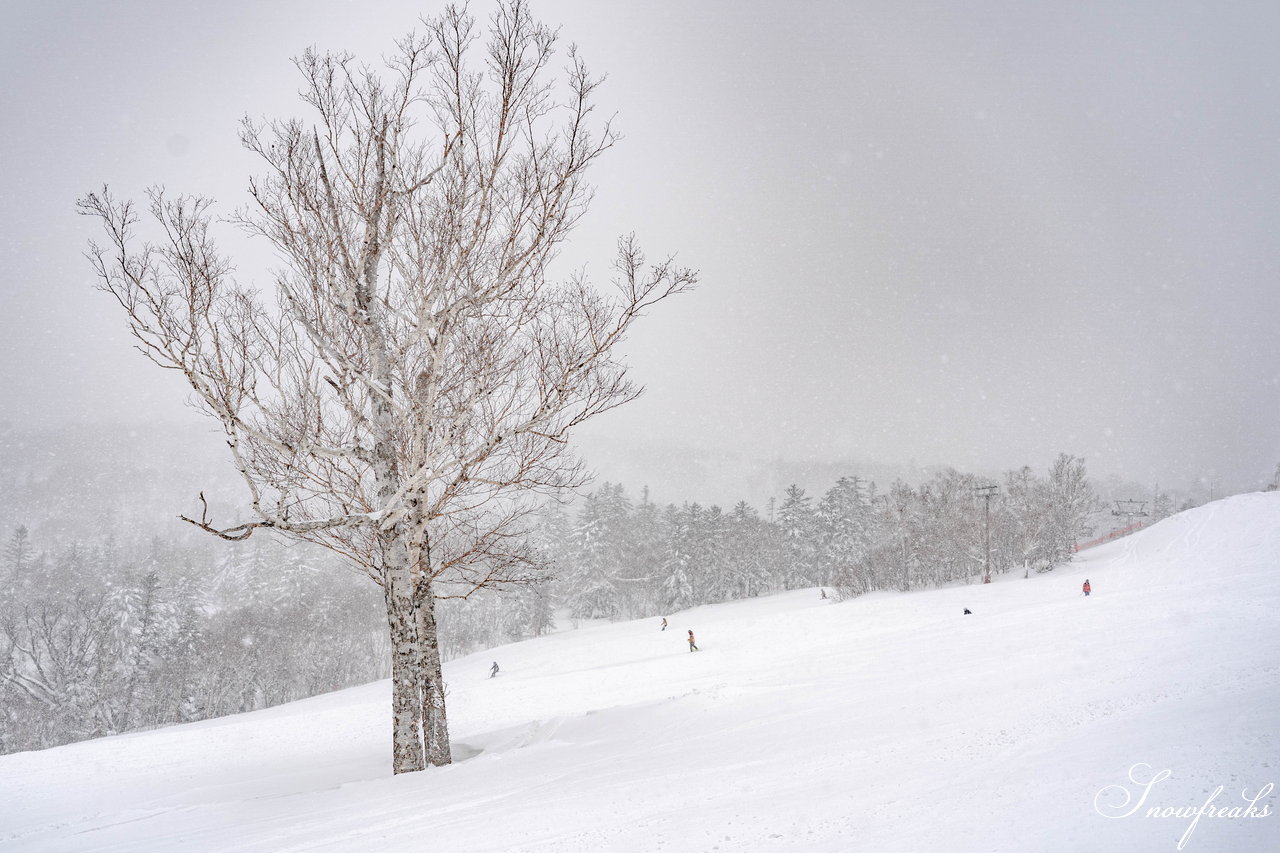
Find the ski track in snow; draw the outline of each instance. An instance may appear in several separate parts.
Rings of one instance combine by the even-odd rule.
[[[830,602],[807,590],[667,615],[676,631],[658,632],[656,619],[583,628],[479,653],[447,664],[456,762],[449,768],[389,777],[389,687],[385,681],[250,714],[0,758],[0,851],[420,851],[563,853],[611,851],[1173,851],[1188,820],[1106,819],[1093,810],[1094,796],[1140,762],[1174,771],[1151,795],[1153,806],[1199,806],[1218,784],[1227,788],[1218,803],[1241,804],[1240,791],[1278,782],[1276,730],[1280,727],[1280,493],[1239,496],[1199,508],[1081,554],[1078,563],[1032,579],[1004,575],[994,583]],[[1201,821],[1185,850],[1242,852],[1280,850],[1280,813],[1264,819]],[[685,628],[696,630],[703,651],[687,652]],[[502,678],[486,677],[493,659],[502,661]],[[1093,582],[1093,597],[1078,594],[1085,576]]]

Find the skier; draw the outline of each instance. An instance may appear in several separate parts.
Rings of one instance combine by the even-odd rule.
[[[699,650],[695,642],[694,632],[690,629],[688,632],[688,641],[690,648],[690,652],[693,652]]]
[[[490,678],[494,678],[499,671],[499,666],[495,660],[492,665],[490,673]]]
[[[667,618],[663,617],[661,625],[661,631],[665,631],[668,626]]]
[[[1083,592],[1084,596],[1088,597],[1091,591],[1091,587],[1087,578],[1083,585]]]
[[[971,615],[971,611],[967,608],[964,608],[963,613],[963,615]]]

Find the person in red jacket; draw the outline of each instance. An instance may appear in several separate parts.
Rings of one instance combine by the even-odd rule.
[[[694,634],[691,628],[688,632],[688,640],[690,648],[690,652],[698,651],[698,647],[696,646]]]
[[[1089,596],[1091,591],[1091,587],[1089,582],[1086,578],[1083,585],[1083,594],[1087,597]]]

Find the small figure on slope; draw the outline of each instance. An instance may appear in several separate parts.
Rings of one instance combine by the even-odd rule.
[[[661,625],[661,631],[665,631],[668,626],[667,618],[663,617]]]
[[[1082,587],[1084,596],[1088,597],[1091,591],[1091,587],[1090,583],[1087,578],[1084,582]]]
[[[964,608],[963,613],[963,615],[971,615],[971,611],[967,608]]]
[[[690,652],[693,652],[699,650],[695,642],[694,632],[690,629],[688,632],[688,641],[690,648]]]
[[[495,660],[492,665],[490,672],[490,678],[494,677],[498,674],[499,670],[499,666]]]

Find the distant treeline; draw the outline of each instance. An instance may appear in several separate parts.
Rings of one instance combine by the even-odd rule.
[[[848,475],[815,499],[795,484],[763,513],[742,501],[729,510],[692,504],[657,506],[644,494],[633,502],[621,486],[607,484],[586,497],[572,520],[562,507],[548,507],[539,532],[541,544],[559,567],[552,600],[576,618],[627,618],[662,614],[698,605],[811,586],[829,587],[842,598],[884,589],[906,590],[980,578],[986,570],[989,550],[991,573],[1044,572],[1071,559],[1075,542],[1091,535],[1101,506],[1080,459],[1063,453],[1043,477],[1026,468],[1009,472],[996,484],[953,470],[941,471],[916,487],[897,480],[882,492],[875,483]],[[988,500],[979,488],[995,484]]]

